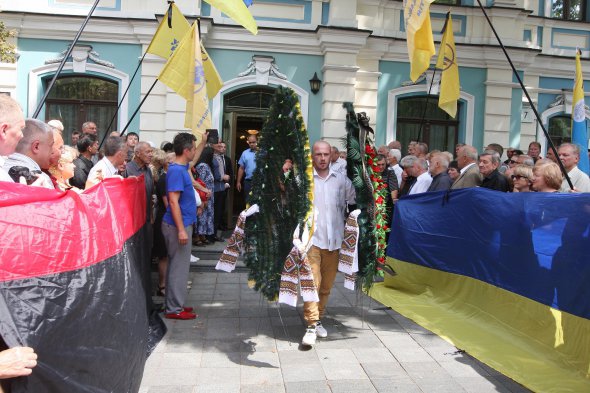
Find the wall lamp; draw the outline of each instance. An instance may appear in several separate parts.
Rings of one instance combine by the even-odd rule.
[[[318,78],[317,73],[318,72],[314,72],[314,74],[313,78],[309,80],[310,84],[310,88],[312,93],[316,95],[319,91],[321,87],[321,83],[322,81]]]

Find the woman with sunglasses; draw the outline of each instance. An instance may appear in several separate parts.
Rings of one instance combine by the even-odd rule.
[[[511,177],[514,188],[513,187],[513,192],[529,192],[534,191],[531,189],[532,183],[533,173],[532,169],[528,166],[524,165],[518,165],[513,168]]]

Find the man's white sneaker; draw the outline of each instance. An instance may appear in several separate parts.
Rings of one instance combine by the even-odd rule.
[[[191,263],[195,263],[199,261],[201,259],[197,257],[195,257],[195,256],[191,254],[190,261]]]
[[[312,325],[307,327],[305,335],[304,335],[302,340],[302,344],[307,346],[311,346],[315,345],[316,339],[316,327]]]
[[[326,338],[328,335],[327,331],[323,326],[321,322],[322,321],[317,321],[315,325],[317,338],[318,337],[322,338]]]

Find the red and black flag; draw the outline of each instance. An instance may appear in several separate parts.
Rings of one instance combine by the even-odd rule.
[[[30,346],[38,355],[38,364],[30,376],[16,379],[12,385],[12,392],[138,392],[147,355],[149,318],[146,310],[144,236],[146,201],[143,177],[124,179],[108,179],[84,194],[66,193],[0,181],[0,334],[8,346]]]

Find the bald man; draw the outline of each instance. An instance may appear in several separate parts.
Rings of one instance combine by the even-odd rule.
[[[318,141],[312,147],[312,160],[314,171],[314,203],[315,229],[311,239],[312,245],[307,254],[310,263],[315,285],[318,290],[319,302],[304,302],[304,318],[307,324],[306,332],[302,340],[303,345],[311,346],[315,344],[317,337],[326,338],[328,333],[321,323],[321,317],[323,316],[338,268],[338,255],[343,239],[346,207],[355,203],[355,192],[351,182],[345,175],[330,169],[331,145],[324,141]]]
[[[50,126],[45,123],[35,119],[26,119],[25,126],[22,131],[23,137],[17,144],[15,153],[11,154],[4,163],[3,167],[5,171],[9,172],[12,167],[24,167],[28,169],[30,174],[38,177],[42,181],[35,184],[46,188],[55,189],[49,176],[42,171],[49,169],[53,153],[54,140],[54,136]]]

